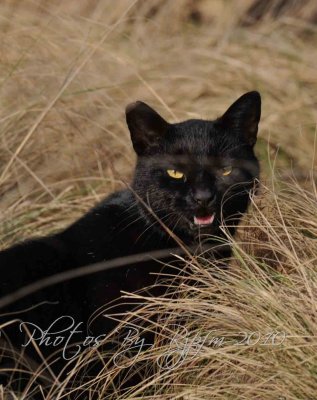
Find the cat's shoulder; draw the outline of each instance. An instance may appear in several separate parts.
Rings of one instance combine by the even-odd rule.
[[[65,230],[70,233],[81,228],[95,234],[100,226],[103,231],[107,226],[107,230],[115,229],[119,222],[123,219],[128,218],[128,216],[138,213],[138,210],[135,198],[133,194],[130,190],[123,190],[112,193],[91,209],[72,225]]]
[[[135,197],[132,192],[131,190],[125,189],[126,190],[117,191],[111,194],[100,202],[95,208],[97,209],[102,208],[108,209],[107,208],[114,210],[115,208],[119,209],[125,208],[131,206],[136,203],[136,201]]]
[[[136,209],[136,200],[132,192],[128,190],[123,190],[115,192],[111,194],[100,202],[94,207],[85,215],[90,216],[94,216],[94,215],[106,217],[110,219],[116,218],[126,212],[131,211]]]

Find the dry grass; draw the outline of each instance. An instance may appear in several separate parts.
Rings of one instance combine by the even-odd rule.
[[[0,125],[0,243],[3,247],[28,236],[45,234],[65,227],[107,194],[119,188],[130,178],[134,160],[123,112],[126,104],[139,99],[151,104],[172,121],[195,117],[214,118],[222,113],[231,102],[245,91],[256,89],[263,95],[263,113],[257,150],[262,162],[262,194],[257,199],[234,244],[237,258],[232,269],[219,279],[211,274],[211,266],[202,261],[203,268],[192,267],[199,288],[183,285],[183,299],[173,302],[149,300],[146,312],[161,312],[169,316],[169,327],[176,315],[186,318],[191,337],[217,331],[216,336],[225,335],[229,342],[219,348],[206,346],[171,372],[154,374],[156,399],[283,399],[315,399],[317,391],[316,366],[316,307],[314,301],[316,290],[317,219],[316,190],[311,172],[315,166],[317,103],[316,47],[317,29],[311,17],[316,9],[313,1],[306,1],[300,10],[286,10],[276,20],[267,12],[262,22],[247,27],[240,23],[252,1],[157,1],[84,1],[77,1],[2,1],[0,7],[1,62],[0,75],[1,100]],[[234,340],[239,332],[260,332],[261,336],[276,330],[286,333],[284,344],[277,346],[235,346]],[[94,389],[106,390],[108,380],[104,377]],[[150,355],[154,359],[165,348],[159,345]],[[148,390],[148,398],[153,398],[153,384]],[[141,398],[142,390],[129,398]],[[297,184],[290,181],[295,174]]]

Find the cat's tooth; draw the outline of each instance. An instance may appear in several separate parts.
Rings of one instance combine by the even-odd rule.
[[[194,216],[194,223],[197,225],[208,225],[212,223],[214,219],[214,214],[207,217],[201,217],[201,218]]]

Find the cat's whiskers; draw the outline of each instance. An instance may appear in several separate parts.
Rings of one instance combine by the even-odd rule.
[[[180,215],[176,222],[171,230],[174,232],[176,229],[177,225],[183,217],[184,216]]]
[[[251,182],[249,181],[241,181],[243,182],[238,182],[234,184],[227,188],[223,195],[222,200],[223,198],[223,204],[231,199],[236,195],[239,195],[245,192],[249,192],[248,191],[245,187],[244,189],[238,192],[234,191],[237,187],[242,186],[249,184],[250,186]],[[228,194],[230,194],[230,192],[233,192],[231,196],[228,197]]]
[[[135,243],[137,243],[146,232],[154,226],[156,225],[154,224],[159,224],[159,221],[155,219],[156,220],[152,222],[138,237]],[[176,212],[173,211],[169,213],[160,218],[160,221],[164,223],[165,224],[164,220],[169,217]],[[148,240],[154,233],[155,232],[151,232],[151,234],[147,236],[146,240]],[[160,210],[159,210],[160,212],[163,208]],[[143,242],[146,243],[146,242],[147,241]],[[157,210],[156,212],[158,212]]]
[[[120,226],[121,225],[131,217],[138,216],[138,217],[134,219],[122,228],[119,232],[120,233],[122,232],[130,226],[139,221],[140,219],[141,221],[144,217],[141,213],[141,216],[138,209],[136,209],[134,213],[130,215],[121,221],[120,222],[118,226]],[[159,212],[165,209],[165,207],[161,207],[163,208],[157,210],[157,212]],[[136,200],[134,204],[137,208],[138,203]],[[131,208],[130,206],[129,208]]]
[[[234,191],[237,187],[242,186],[248,184],[250,184],[250,181],[246,181],[242,182],[239,182],[234,184],[227,188],[227,189],[224,193],[221,202],[221,216],[223,217],[223,209],[226,203],[227,203],[231,200],[236,196],[241,196],[241,194],[250,192],[245,188],[243,188],[243,190],[238,191],[240,192]],[[230,215],[230,219],[234,219],[235,218],[240,217],[240,213],[235,213],[237,214],[232,214]],[[223,218],[222,218],[222,222],[225,222]],[[229,221],[228,217],[226,221]]]
[[[144,216],[140,215],[138,217],[134,219],[126,225],[123,226],[121,230],[119,230],[119,233],[121,233],[130,226],[142,219],[143,217]],[[128,220],[129,217],[133,217],[133,215],[130,215],[130,216],[121,221],[120,222],[118,226],[122,225],[126,220]],[[135,213],[135,217],[136,216],[139,214]]]

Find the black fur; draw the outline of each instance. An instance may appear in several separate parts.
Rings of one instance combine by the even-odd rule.
[[[195,119],[173,124],[167,122],[151,108],[142,102],[133,103],[126,108],[126,117],[134,149],[138,156],[132,188],[111,195],[68,228],[56,235],[27,241],[0,252],[1,281],[0,294],[5,295],[35,281],[66,270],[134,254],[175,247],[176,243],[159,220],[165,224],[185,245],[192,245],[209,236],[210,247],[215,243],[210,235],[221,236],[220,225],[224,223],[230,225],[229,231],[233,234],[241,216],[247,209],[250,193],[259,175],[259,165],[253,150],[256,139],[261,106],[260,95],[256,92],[249,92],[238,99],[221,118],[211,121]],[[57,302],[58,304],[43,304],[30,311],[22,312],[15,315],[25,321],[30,321],[46,329],[51,322],[62,315],[72,315],[77,322],[82,321],[85,335],[89,318],[100,307],[111,301],[120,297],[120,290],[132,292],[153,283],[156,278],[151,272],[159,272],[162,267],[158,262],[148,261],[74,279],[43,289],[11,304],[0,311],[7,312],[18,311],[42,302]],[[194,225],[194,216],[202,217],[215,214],[214,222],[206,227]],[[114,326],[110,321],[101,316],[95,329],[98,333],[107,331]],[[23,337],[16,327],[8,332],[15,345],[20,347]],[[173,179],[167,174],[167,170],[182,171],[184,179]],[[226,177],[222,175],[222,168],[232,165],[232,173]],[[47,355],[56,349],[40,348]],[[13,317],[3,316],[0,322],[4,322]],[[89,327],[94,332],[94,324]],[[76,336],[75,340],[81,340],[80,336]]]

